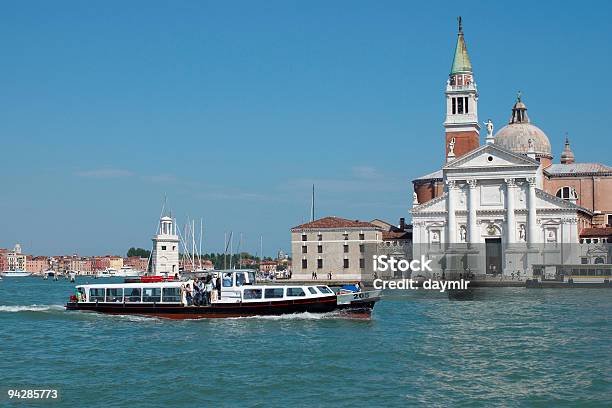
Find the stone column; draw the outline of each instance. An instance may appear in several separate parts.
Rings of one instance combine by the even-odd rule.
[[[477,216],[477,180],[473,179],[467,181],[468,185],[468,242],[471,244],[478,243],[479,241],[478,237]]]
[[[528,199],[528,234],[527,238],[529,244],[535,244],[537,237],[537,228],[536,205],[536,193],[535,189],[536,183],[536,178],[528,178],[527,181],[529,186]]]
[[[514,244],[516,241],[516,234],[515,211],[515,207],[516,183],[514,178],[505,179],[506,185],[506,205],[507,235],[507,244]]]
[[[457,189],[455,181],[450,180],[446,182],[448,187],[447,210],[447,235],[446,242],[451,244],[456,242],[456,205],[455,201],[456,197],[456,189]]]

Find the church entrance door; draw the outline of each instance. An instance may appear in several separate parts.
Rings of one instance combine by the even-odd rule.
[[[485,238],[486,252],[486,274],[498,274],[502,273],[502,245],[501,238]]]

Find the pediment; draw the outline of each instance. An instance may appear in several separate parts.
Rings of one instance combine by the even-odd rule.
[[[518,154],[492,144],[486,144],[448,163],[444,166],[444,170],[459,169],[478,169],[494,167],[496,168],[503,167],[520,167],[535,168],[539,167],[539,163],[523,154]]]

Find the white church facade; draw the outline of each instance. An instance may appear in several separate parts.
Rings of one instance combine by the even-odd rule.
[[[530,276],[533,264],[555,264],[575,262],[570,245],[561,245],[578,242],[578,219],[581,212],[589,212],[569,201],[558,198],[543,191],[540,163],[533,157],[509,151],[492,143],[484,145],[461,157],[446,164],[441,171],[445,189],[444,194],[421,205],[417,203],[412,208],[413,230],[413,258],[424,255],[429,259],[435,259],[440,271],[459,273],[469,272],[476,274],[516,274]]]
[[[550,143],[545,133],[530,122],[525,104],[521,100],[520,94],[512,110],[511,121],[494,136],[492,121],[486,121],[487,134],[485,145],[480,145],[480,129],[478,117],[478,94],[460,23],[456,49],[446,89],[446,118],[444,124],[446,136],[445,163],[440,170],[414,180],[414,197],[411,211],[413,228],[413,259],[424,257],[433,260],[434,274],[495,275],[530,277],[536,266],[578,263],[577,246],[579,239],[579,227],[594,215],[591,211],[576,204],[575,196],[560,198],[546,192],[544,188],[544,168],[550,165],[552,157]]]

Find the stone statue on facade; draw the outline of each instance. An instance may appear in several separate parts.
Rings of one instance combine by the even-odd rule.
[[[449,156],[453,156],[455,155],[454,151],[456,140],[454,136],[450,141],[448,146],[449,152]]]
[[[462,225],[460,228],[460,236],[461,242],[466,242],[466,238],[467,234],[466,227]]]
[[[521,224],[519,228],[519,241],[523,242],[525,241],[525,237],[526,233],[524,224]]]
[[[487,138],[489,138],[493,137],[493,133],[494,127],[493,123],[490,118],[486,122],[482,122],[485,124],[487,131]]]
[[[413,192],[413,203],[414,205],[418,205],[419,204],[418,199],[417,193],[415,192]]]

